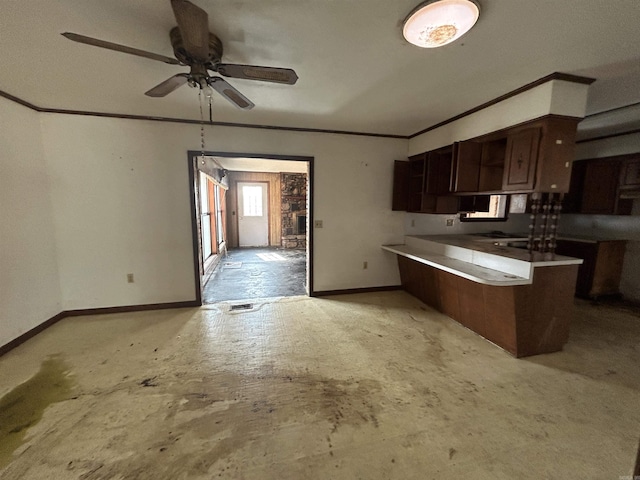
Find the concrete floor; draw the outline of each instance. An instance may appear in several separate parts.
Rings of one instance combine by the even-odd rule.
[[[631,473],[640,432],[640,318],[639,311],[579,302],[571,340],[563,352],[518,360],[401,291],[325,298],[292,297],[258,303],[253,311],[231,312],[225,302],[204,308],[67,318],[0,359],[0,380],[1,410],[17,408],[13,425],[0,418],[0,478],[4,479],[297,479],[616,479]],[[33,415],[21,407],[31,392],[47,392],[45,405],[31,406]]]
[[[205,305],[223,301],[306,295],[306,250],[282,249],[273,248],[249,248],[231,249],[226,257],[224,257],[206,284],[203,290],[202,300]]]

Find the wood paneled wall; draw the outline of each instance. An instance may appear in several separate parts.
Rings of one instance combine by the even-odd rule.
[[[229,248],[236,248],[239,246],[238,233],[238,191],[237,186],[238,182],[268,182],[269,214],[269,246],[280,246],[282,234],[281,221],[281,173],[240,172],[229,172],[229,189],[227,193],[227,240]]]

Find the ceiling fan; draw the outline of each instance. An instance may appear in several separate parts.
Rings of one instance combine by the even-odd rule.
[[[208,13],[187,0],[171,0],[172,9],[178,25],[170,31],[170,39],[173,47],[175,58],[165,56],[110,42],[69,32],[61,33],[65,38],[78,42],[130,54],[174,65],[189,66],[191,72],[177,74],[162,82],[144,94],[151,97],[163,97],[186,83],[193,87],[199,88],[208,93],[213,89],[239,108],[249,110],[256,105],[221,77],[209,73],[214,72],[226,77],[263,81],[294,85],[299,77],[293,69],[222,63],[223,46],[221,40],[208,30]]]

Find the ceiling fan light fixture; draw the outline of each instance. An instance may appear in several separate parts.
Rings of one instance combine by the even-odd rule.
[[[411,44],[424,48],[434,48],[446,45],[456,40],[469,31],[479,19],[480,7],[474,0],[431,0],[418,5],[404,21],[403,30],[403,36]]]

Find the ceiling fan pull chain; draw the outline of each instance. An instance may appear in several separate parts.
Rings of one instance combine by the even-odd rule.
[[[199,99],[200,114],[201,138],[201,152],[203,158],[205,155],[205,147],[204,126],[204,119],[202,101],[202,93],[201,89],[198,93]]]

